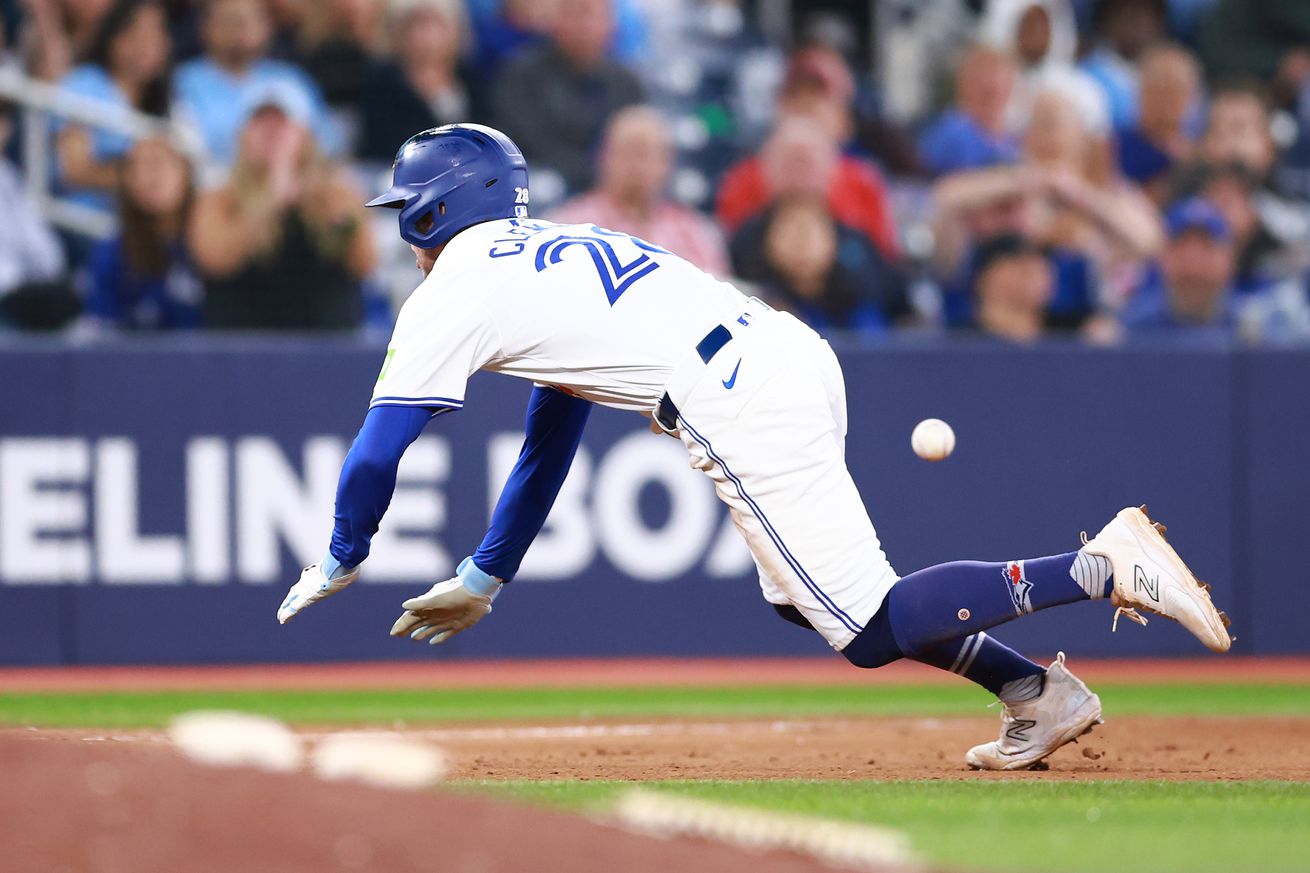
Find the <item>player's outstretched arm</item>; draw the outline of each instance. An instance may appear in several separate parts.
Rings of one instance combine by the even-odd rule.
[[[592,408],[591,402],[551,389],[538,386],[532,392],[527,409],[524,445],[494,509],[488,531],[472,557],[475,564],[489,574],[508,581],[515,575],[526,552],[541,530],[571,467]]]
[[[541,529],[571,466],[590,412],[591,403],[551,389],[535,387],[529,402],[523,448],[495,507],[488,531],[476,553],[460,562],[456,577],[433,586],[425,595],[404,601],[404,611],[390,633],[436,644],[471,626],[491,611],[491,602],[504,584],[516,574],[525,553]]]
[[[405,451],[436,412],[430,409],[398,406],[375,406],[370,409],[343,465],[337,489],[334,531],[328,553],[322,562],[305,568],[299,580],[291,587],[278,609],[277,620],[284,624],[308,606],[342,590],[358,578],[358,567],[368,555],[371,541],[393,495],[399,462]]]

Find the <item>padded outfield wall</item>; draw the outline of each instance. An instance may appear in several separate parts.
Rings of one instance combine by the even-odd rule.
[[[319,559],[328,537],[337,469],[363,414],[382,352],[376,344],[349,341],[181,337],[88,347],[26,342],[0,347],[0,664],[171,663],[545,656],[823,654],[822,640],[777,619],[760,597],[749,558],[704,478],[690,469],[680,443],[650,434],[639,416],[598,409],[549,525],[490,619],[438,651],[387,637],[401,600],[441,578],[476,545],[519,444],[527,386],[502,377],[477,376],[464,411],[437,418],[405,459],[395,500],[360,585],[280,628],[273,613],[300,566]],[[954,558],[1001,560],[1071,550],[1125,504],[1146,502],[1234,620],[1239,652],[1310,652],[1310,576],[1303,557],[1310,529],[1310,352],[1186,348],[1101,351],[1062,346],[1031,348],[903,343],[875,349],[841,348],[850,408],[849,461],[887,552],[899,572]],[[1041,614],[998,630],[996,636],[1032,651],[1098,655],[1203,654],[1191,638],[1162,620],[1110,633],[1110,608],[1085,604]],[[908,449],[909,430],[928,415],[946,418],[958,430],[958,451],[941,465],[921,462]]]

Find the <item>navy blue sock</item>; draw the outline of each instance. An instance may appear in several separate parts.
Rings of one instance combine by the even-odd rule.
[[[1055,556],[999,563],[955,562],[929,567],[902,578],[891,588],[883,608],[887,611],[888,625],[898,647],[907,656],[917,658],[921,652],[1035,611],[1070,602],[1108,596],[1111,586],[1111,569],[1107,559],[1078,551]]]
[[[986,688],[1007,703],[1015,703],[1038,696],[1044,688],[1045,669],[982,632],[922,649],[911,655],[902,652],[895,642],[888,617],[888,610],[885,604],[870,620],[863,631],[843,650],[843,654],[855,665],[868,668],[879,667],[904,657],[959,674]],[[794,618],[784,613],[785,607],[775,607],[789,622],[801,617],[798,611]]]
[[[984,633],[980,632],[918,651],[911,659],[959,674],[982,686],[1008,703],[1015,703],[1035,697],[1043,690],[1044,668]]]

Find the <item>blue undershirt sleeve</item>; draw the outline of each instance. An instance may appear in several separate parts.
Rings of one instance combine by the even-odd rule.
[[[398,465],[406,449],[419,435],[428,421],[437,414],[449,410],[396,406],[373,406],[368,413],[342,467],[336,495],[335,523],[329,550],[329,560],[351,570],[368,558],[371,541],[390,502],[395,488]]]
[[[590,402],[547,388],[535,387],[529,400],[523,448],[494,509],[489,529],[473,558],[473,563],[486,574],[508,581],[516,574],[524,555],[544,524],[573,461],[592,406]]]

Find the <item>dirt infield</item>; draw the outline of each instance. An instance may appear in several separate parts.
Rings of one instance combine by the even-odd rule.
[[[506,780],[813,779],[936,779],[1018,778],[1048,780],[1122,779],[1189,780],[1271,779],[1310,782],[1310,718],[1116,717],[1052,757],[1047,772],[982,774],[966,770],[962,755],[972,745],[996,737],[997,716],[973,718],[834,718],[763,720],[621,720],[412,728],[401,733],[437,744],[449,752],[454,764],[453,778]],[[40,738],[55,746],[86,745],[158,747],[166,743],[159,732],[149,731],[11,731],[8,735]],[[319,739],[328,732],[305,730],[308,739]]]
[[[618,870],[634,873],[705,870],[727,873],[814,873],[831,869],[812,859],[781,853],[753,854],[718,843],[687,839],[653,839],[574,816],[444,793],[381,791],[353,785],[321,782],[309,776],[205,768],[185,761],[161,745],[139,744],[43,743],[9,735],[0,742],[0,868],[9,873],[230,873],[325,873],[329,871],[456,871],[462,873],[556,870],[583,873]]]
[[[466,778],[556,780],[604,778],[615,779],[975,779],[979,778],[1220,780],[1263,779],[1310,781],[1310,719],[1218,719],[1119,717],[1051,757],[1049,771],[1034,773],[979,774],[966,769],[963,754],[973,744],[996,738],[998,717],[959,719],[887,718],[760,722],[676,722],[601,726],[464,729],[427,734],[452,753],[459,768],[456,775]]]

